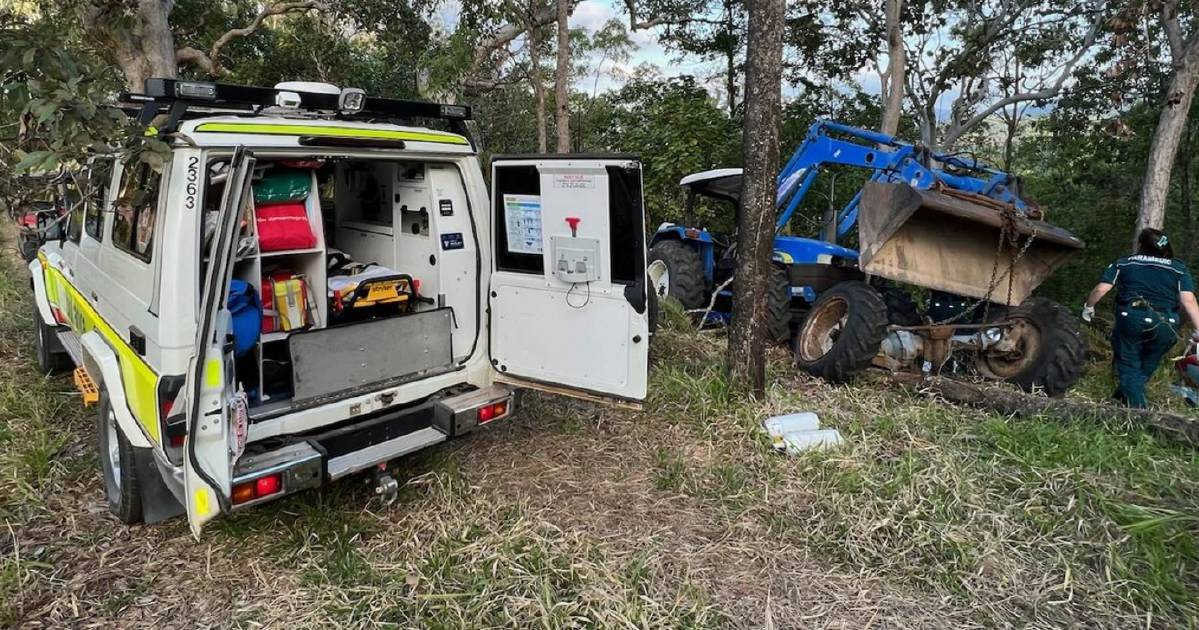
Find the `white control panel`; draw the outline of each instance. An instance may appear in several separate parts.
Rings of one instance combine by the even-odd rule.
[[[554,273],[559,280],[569,283],[584,283],[600,280],[600,240],[596,238],[559,235],[551,235],[551,242],[553,266]]]

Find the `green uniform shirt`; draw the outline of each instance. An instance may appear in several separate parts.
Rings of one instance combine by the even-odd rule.
[[[1116,302],[1118,306],[1128,306],[1136,300],[1144,300],[1155,310],[1163,312],[1177,312],[1179,305],[1179,291],[1195,291],[1192,277],[1184,263],[1180,261],[1143,255],[1136,255],[1122,258],[1107,267],[1102,276],[1101,282],[1112,284],[1116,287]]]

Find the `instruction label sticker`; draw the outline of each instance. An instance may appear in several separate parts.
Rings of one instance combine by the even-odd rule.
[[[553,184],[554,188],[563,189],[586,189],[595,188],[596,185],[595,176],[591,175],[575,174],[557,174],[553,176]]]
[[[539,195],[505,194],[503,198],[505,216],[508,250],[513,253],[535,254],[539,255],[543,253],[541,200]]]

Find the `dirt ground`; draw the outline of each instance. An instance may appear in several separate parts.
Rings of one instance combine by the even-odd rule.
[[[524,395],[516,417],[408,458],[400,464],[402,492],[395,503],[383,506],[358,479],[224,517],[196,541],[180,519],[152,526],[124,526],[106,511],[96,463],[93,421],[64,377],[38,377],[33,362],[27,287],[16,270],[0,278],[0,625],[25,628],[593,627],[876,628],[1058,627],[1168,627],[1195,621],[1199,563],[1195,558],[1198,460],[1190,449],[1128,427],[1078,425],[1056,419],[1017,421],[947,406],[868,383],[855,388],[833,387],[792,373],[782,350],[772,357],[768,400],[747,401],[732,393],[719,371],[719,336],[670,330],[656,339],[651,400],[639,413],[538,394]],[[848,438],[846,448],[793,459],[773,453],[757,428],[769,414],[813,409]]]

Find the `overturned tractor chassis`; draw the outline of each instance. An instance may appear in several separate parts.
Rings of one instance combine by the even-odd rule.
[[[1013,382],[1025,389],[1061,395],[1079,379],[1085,350],[1076,321],[1060,304],[1030,294],[1084,244],[1079,238],[1046,222],[1036,208],[1019,208],[979,195],[943,188],[919,189],[902,182],[868,182],[864,188],[859,209],[860,268],[870,280],[843,282],[823,294],[810,309],[796,337],[795,350],[797,363],[809,372],[837,381],[871,365],[894,371],[966,374]],[[953,317],[917,313],[910,295],[899,286],[886,286],[877,279],[912,285],[956,301],[960,306]],[[896,300],[911,307],[907,317],[896,317]]]

